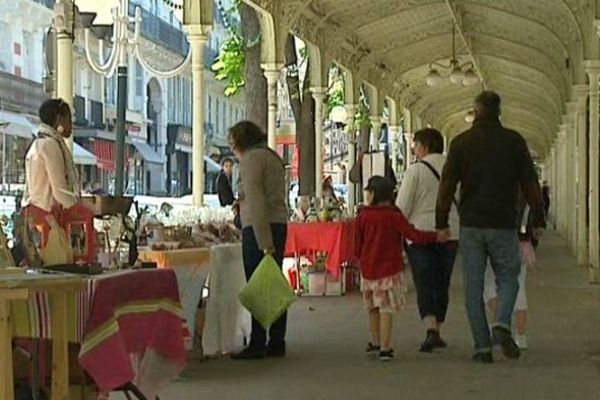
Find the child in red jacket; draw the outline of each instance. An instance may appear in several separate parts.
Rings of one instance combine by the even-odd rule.
[[[394,185],[382,176],[374,176],[369,179],[365,192],[365,200],[368,206],[361,209],[356,220],[356,231],[355,246],[356,254],[360,261],[361,273],[361,288],[365,305],[369,312],[369,319],[372,342],[368,343],[367,352],[370,356],[379,353],[380,360],[389,362],[393,357],[392,343],[393,314],[398,311],[404,301],[402,272],[403,268],[402,243],[404,238],[416,243],[424,244],[443,240],[443,236],[432,232],[419,231],[410,224],[399,209],[394,204]]]

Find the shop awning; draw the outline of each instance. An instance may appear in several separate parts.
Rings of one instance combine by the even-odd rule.
[[[80,145],[74,141],[73,146],[73,157],[76,164],[81,165],[97,165],[97,158],[95,155],[88,151]]]
[[[155,151],[149,144],[142,142],[133,142],[132,144],[141,155],[146,162],[153,163],[161,164],[163,161],[159,154],[155,152]]]
[[[220,172],[221,168],[221,165],[213,160],[209,157],[208,156],[204,156],[204,160],[206,164],[206,172]]]
[[[35,127],[25,116],[20,114],[2,110],[0,110],[0,133],[4,132],[10,135],[31,139],[33,138],[33,134]]]
[[[93,143],[93,149],[97,159],[96,163],[98,168],[104,170],[111,172],[115,171],[115,147],[114,143],[102,140],[95,140]]]

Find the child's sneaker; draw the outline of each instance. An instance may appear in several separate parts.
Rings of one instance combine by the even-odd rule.
[[[517,345],[521,350],[525,350],[528,348],[527,339],[525,335],[516,335],[515,340]]]
[[[372,357],[377,356],[380,351],[380,346],[376,346],[370,342],[367,344],[366,351],[367,355]]]
[[[393,360],[394,356],[393,355],[393,351],[391,348],[390,350],[384,351],[380,351],[379,353],[379,357],[380,361],[384,361],[385,362]]]

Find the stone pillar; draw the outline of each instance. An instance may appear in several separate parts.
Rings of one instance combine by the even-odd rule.
[[[310,89],[315,102],[315,194],[317,198],[322,198],[323,194],[322,192],[323,176],[323,140],[324,142],[323,131],[324,116],[323,109],[324,101],[327,91],[327,87],[315,87]]]
[[[400,146],[401,134],[401,125],[390,125],[388,128],[389,135],[391,140],[390,159],[391,157],[392,166],[394,173],[398,174],[398,159]]]
[[[196,208],[204,205],[204,189],[205,183],[204,154],[204,65],[204,49],[208,39],[200,25],[192,25],[186,27],[191,48],[192,54],[192,137],[193,180],[192,184],[193,204]]]
[[[406,149],[405,150],[406,154],[405,163],[405,171],[407,170],[411,163],[413,158],[412,153],[412,149],[413,133],[411,132],[405,132],[404,135],[405,145]]]
[[[379,145],[380,136],[381,128],[382,124],[381,117],[377,115],[371,115],[370,118],[371,125],[370,138],[370,147],[369,145],[371,151],[379,151],[380,146]]]
[[[557,164],[557,154],[555,144],[551,150],[551,181],[550,185],[551,197],[551,206],[549,211],[551,215],[552,225],[555,231],[557,228],[557,202],[558,197],[557,193],[558,189]]]
[[[347,116],[348,146],[348,157],[347,168],[348,174],[357,160],[356,147],[356,130],[355,117],[359,106],[355,104],[346,104]],[[356,203],[356,184],[350,181],[349,177],[347,177],[348,187],[348,206],[349,214],[353,216]]]
[[[278,107],[278,84],[283,64],[264,64],[260,66],[263,68],[265,79],[266,77],[267,82],[268,112],[268,123],[267,127],[268,141],[268,146],[275,151],[277,146],[276,129],[276,123]]]
[[[589,172],[589,261],[591,265],[590,270],[590,282],[598,283],[600,266],[599,233],[600,218],[599,211],[599,140],[599,94],[600,60],[585,61],[585,67],[589,78],[590,100],[589,107],[590,111],[589,132],[589,159],[590,159]]]
[[[577,106],[576,110],[577,144],[577,172],[576,176],[577,182],[577,259],[579,265],[587,267],[589,263],[588,236],[587,220],[588,216],[588,206],[587,189],[588,183],[587,179],[588,165],[587,159],[588,155],[586,109],[589,90],[587,85],[575,85],[574,90]]]
[[[576,176],[576,143],[577,139],[576,122],[576,109],[577,107],[575,102],[568,102],[567,107],[566,121],[567,127],[567,174],[568,178],[567,185],[567,213],[568,235],[568,243],[576,255],[577,243],[577,219],[576,198],[577,188],[575,176]]]
[[[566,161],[567,157],[566,144],[566,125],[562,124],[559,127],[557,144],[558,164],[557,173],[558,171],[557,210],[557,215],[558,231],[565,240],[567,236],[567,215],[566,211],[567,203],[566,205],[567,193],[566,186],[567,182],[566,169]]]
[[[57,97],[63,99],[69,106],[72,113],[74,113],[73,96],[74,98],[73,87],[73,42],[74,38],[73,31],[73,4],[72,0],[58,0],[54,6],[54,27],[56,31],[57,45],[57,65],[56,69]],[[73,147],[73,136],[66,140],[67,145],[72,152]]]

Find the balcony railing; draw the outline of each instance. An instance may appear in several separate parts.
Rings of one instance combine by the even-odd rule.
[[[155,15],[140,7],[142,20],[141,29],[141,35],[145,38],[153,42],[160,44],[174,52],[183,56],[187,54],[189,45],[184,32],[178,28],[172,25]],[[129,3],[129,8],[128,12],[132,17],[135,13],[135,9],[138,5],[134,3]]]
[[[0,104],[2,108],[37,115],[40,104],[50,97],[43,91],[42,84],[4,72],[0,72]]]

